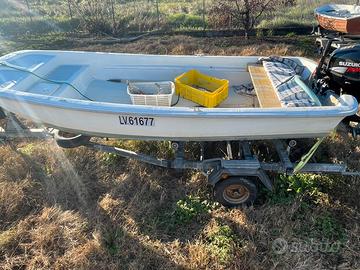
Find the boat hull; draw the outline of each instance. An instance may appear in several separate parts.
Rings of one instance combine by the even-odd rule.
[[[46,126],[78,134],[101,137],[126,138],[142,140],[214,141],[320,137],[330,133],[344,117],[354,114],[357,110],[357,101],[351,96],[341,96],[337,105],[329,106],[263,108],[257,106],[256,97],[240,94],[235,86],[246,85],[252,81],[247,70],[247,64],[258,62],[259,56],[165,56],[56,51],[22,51],[1,57],[0,60],[7,62],[7,67],[0,68],[0,106],[8,111]],[[133,105],[128,94],[126,81],[169,81],[190,69],[196,69],[208,75],[225,79],[230,82],[229,97],[216,108],[203,108],[190,101],[173,96],[172,107]],[[294,57],[294,60],[306,67],[303,75],[308,79],[317,64],[306,58]]]
[[[353,5],[339,4],[328,4],[323,6],[316,8],[315,11],[315,15],[318,21],[319,25],[323,28],[327,30],[334,31],[351,35],[355,35],[360,34],[360,6]]]
[[[326,30],[335,31],[343,33],[355,35],[360,34],[360,17],[352,19],[344,19],[326,16],[321,14],[317,14],[317,16],[316,16],[320,26]]]
[[[343,118],[356,112],[357,108],[356,100],[351,96],[342,95],[341,100],[344,106],[314,107],[308,108],[282,108],[276,109],[244,108],[235,110],[231,109],[185,108],[160,108],[145,106],[124,105],[110,104],[106,106],[85,101],[57,98],[46,98],[40,95],[25,93],[20,93],[10,90],[2,90],[0,97],[0,106],[14,113],[45,125],[66,131],[100,137],[146,140],[204,141],[243,140],[292,138],[309,138],[325,136],[331,132]]]

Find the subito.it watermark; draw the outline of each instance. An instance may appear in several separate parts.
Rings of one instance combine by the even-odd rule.
[[[312,239],[308,241],[298,241],[300,240],[292,241],[288,241],[283,238],[276,238],[272,243],[272,251],[276,254],[280,255],[284,254],[288,252],[293,253],[315,253],[319,252],[324,253],[338,253],[341,248],[341,242],[339,241],[331,242],[327,240],[323,241],[319,241]]]

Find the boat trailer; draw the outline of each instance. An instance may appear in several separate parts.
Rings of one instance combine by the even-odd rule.
[[[330,31],[325,31],[319,26],[315,27],[314,27],[311,33],[312,36],[316,37],[315,42],[315,44],[317,48],[317,52],[321,57],[326,56],[331,52],[336,49],[356,44],[356,43],[360,43],[360,35],[356,35],[346,34]]]
[[[280,162],[265,162],[259,161],[258,157],[252,151],[252,141],[226,141],[226,158],[221,157],[213,158],[205,158],[204,154],[205,150],[204,143],[201,143],[200,156],[198,160],[189,160],[185,158],[185,142],[171,142],[171,147],[174,152],[174,159],[162,159],[152,156],[112,146],[91,141],[86,142],[82,146],[99,151],[118,155],[122,157],[137,160],[149,164],[165,168],[180,170],[188,169],[197,170],[203,173],[207,178],[209,184],[213,186],[215,199],[225,206],[234,206],[252,203],[256,200],[258,183],[262,183],[268,190],[273,190],[273,182],[267,173],[279,173],[290,175],[297,173],[334,174],[346,176],[360,176],[360,172],[351,172],[347,170],[346,165],[342,164],[322,163],[312,163],[306,162],[311,158],[311,154],[307,159],[299,168],[301,162],[297,163],[292,162],[289,156],[292,150],[296,145],[296,140],[270,140],[276,150]],[[0,130],[0,138],[4,139],[19,138],[37,138],[39,139],[54,138],[53,131],[48,129],[28,129],[15,115],[6,112],[3,118],[6,122],[4,128]],[[233,153],[233,144],[238,145],[236,153]],[[312,148],[313,152],[317,149]]]

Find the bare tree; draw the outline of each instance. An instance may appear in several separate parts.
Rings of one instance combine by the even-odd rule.
[[[68,9],[70,18],[73,19],[73,14],[71,4],[71,0],[67,0]]]
[[[30,19],[31,22],[32,20],[32,13],[30,5],[29,0],[25,0],[25,2],[27,7],[28,13],[28,15]]]
[[[220,0],[215,3],[212,7],[210,11],[210,22],[218,27],[231,26],[238,28],[241,26],[245,32],[245,37],[248,38],[249,33],[255,26],[258,22],[261,16],[266,13],[274,10],[279,4],[281,0]]]
[[[159,4],[159,0],[155,0],[156,11],[157,17],[157,28],[159,31],[160,27],[160,17]]]
[[[110,24],[112,16],[111,13],[111,8],[109,8],[107,1],[91,0],[75,1],[73,2],[76,8],[77,14],[80,19],[83,28],[87,30],[92,33],[104,33],[109,34],[114,32],[114,26]]]
[[[202,3],[202,12],[203,28],[204,32],[206,29],[206,17],[205,19],[206,13],[206,5],[205,0],[203,0]]]
[[[115,33],[116,24],[115,13],[115,9],[114,4],[115,6],[114,0],[110,0],[111,12],[112,21],[113,25],[113,30]]]

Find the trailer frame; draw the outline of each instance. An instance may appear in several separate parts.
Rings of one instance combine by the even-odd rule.
[[[199,160],[189,160],[185,158],[185,142],[171,141],[171,147],[174,152],[174,159],[161,159],[154,156],[136,152],[109,145],[91,141],[83,144],[84,147],[102,152],[115,154],[122,157],[137,160],[145,163],[164,168],[180,170],[192,169],[202,172],[207,178],[209,183],[215,190],[219,183],[227,180],[237,178],[242,182],[244,178],[256,183],[256,179],[268,189],[273,191],[273,182],[267,173],[279,173],[289,175],[293,175],[297,164],[291,161],[289,156],[292,150],[296,145],[296,140],[287,141],[278,139],[280,140],[267,140],[273,144],[280,162],[265,162],[259,161],[258,157],[253,153],[251,147],[252,141],[226,141],[226,157],[204,158],[204,143],[201,143],[200,156]],[[5,113],[6,124],[4,128],[0,130],[0,139],[26,138],[52,139],[54,133],[48,129],[29,129],[14,115],[10,113]],[[356,172],[348,171],[345,164],[321,163],[314,162],[306,164],[298,173],[333,174],[348,176],[360,176],[360,172]],[[232,147],[233,143],[237,143],[239,150],[235,158]],[[245,203],[228,203],[222,202],[227,206],[234,206]]]
[[[318,54],[322,56],[326,55],[331,49],[331,51],[333,50],[358,43],[360,43],[360,35],[352,35],[341,33],[325,30],[323,29],[319,26],[315,27],[317,28],[313,28],[312,35],[316,37],[315,42],[317,49]]]

